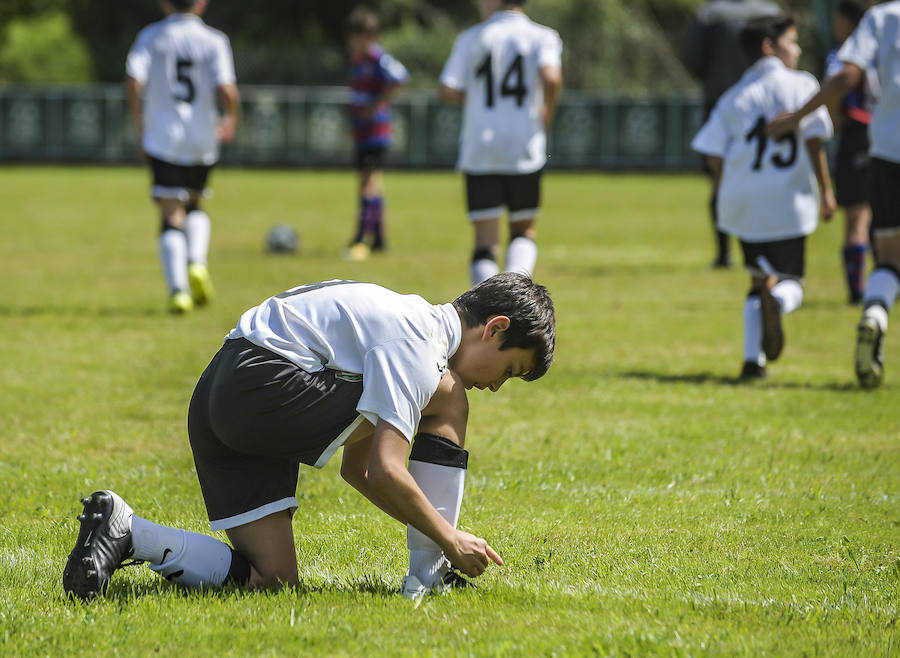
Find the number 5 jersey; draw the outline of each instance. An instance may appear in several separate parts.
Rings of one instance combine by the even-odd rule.
[[[524,174],[540,170],[546,162],[546,136],[541,115],[543,103],[540,69],[545,66],[561,68],[562,41],[556,31],[534,22],[520,11],[497,11],[486,20],[458,35],[440,78],[441,84],[465,94],[458,168],[467,173]]]
[[[692,142],[693,149],[703,154],[723,158],[723,169],[717,196],[718,227],[746,242],[763,242],[787,239],[812,233],[817,226],[819,211],[817,183],[805,142],[811,138],[831,138],[833,127],[826,108],[821,107],[802,121],[798,132],[775,139],[766,136],[765,125],[780,114],[799,110],[819,89],[818,82],[810,73],[788,69],[778,57],[768,56],[757,60],[719,100],[708,119]]]
[[[127,57],[126,74],[145,87],[143,148],[148,154],[160,160],[179,165],[214,165],[218,158],[219,148],[216,130],[218,119],[216,90],[218,86],[235,83],[235,77],[232,51],[227,35],[206,25],[198,15],[175,13],[162,20],[151,24],[140,31]]]

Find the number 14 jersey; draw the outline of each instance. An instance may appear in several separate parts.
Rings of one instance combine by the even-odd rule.
[[[819,204],[817,183],[805,143],[810,138],[831,138],[833,127],[826,109],[821,107],[803,120],[798,131],[777,139],[767,138],[765,131],[766,124],[780,114],[798,110],[819,90],[819,84],[811,74],[787,68],[778,58],[770,56],[757,60],[719,100],[707,121],[691,143],[694,151],[723,158],[723,170],[717,196],[718,227],[746,242],[761,242],[787,239],[813,233],[818,222]]]
[[[441,84],[465,94],[458,168],[467,173],[525,174],[539,170],[546,163],[546,137],[541,115],[543,101],[540,68],[546,66],[561,68],[562,43],[557,31],[534,22],[520,11],[497,11],[486,20],[459,34],[440,77]]]

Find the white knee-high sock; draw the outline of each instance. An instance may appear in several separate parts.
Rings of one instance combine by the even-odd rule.
[[[803,289],[800,283],[793,279],[785,279],[776,284],[771,291],[772,296],[778,300],[781,308],[781,314],[785,315],[795,310],[801,305],[803,297]]]
[[[869,275],[863,297],[864,315],[874,317],[883,331],[887,331],[887,314],[891,309],[900,293],[900,281],[894,271],[883,267],[876,269]]]
[[[176,554],[172,555],[164,562],[160,564],[149,563],[149,568],[171,581],[187,587],[197,588],[202,586],[220,588],[228,577],[232,562],[233,551],[227,544],[207,535],[182,530],[183,540],[182,550]]]
[[[438,447],[438,451],[449,450],[456,465],[448,465],[450,461],[438,458],[433,459],[444,463],[432,463],[428,461],[420,461],[417,457],[424,459],[432,459],[433,452],[423,450],[418,456],[415,449],[411,455],[408,467],[409,471],[426,497],[448,523],[455,527],[458,521],[462,500],[466,470],[464,465],[467,453],[444,438],[447,444]],[[441,548],[435,542],[412,526],[407,526],[407,542],[410,553],[409,574],[417,577],[421,583],[427,587],[433,586],[449,569],[450,565]],[[424,442],[421,433],[416,440]],[[460,455],[463,461],[457,460]]]
[[[486,280],[499,273],[499,267],[495,260],[486,258],[480,258],[472,261],[470,269],[471,283],[473,286]]]
[[[184,544],[184,531],[180,529],[159,525],[133,514],[131,521],[132,540],[134,551],[132,558],[158,564],[165,562],[170,554],[174,556],[182,551]]]
[[[187,291],[188,287],[187,266],[187,242],[185,234],[181,229],[168,228],[159,235],[159,254],[163,271],[170,294],[179,291]]]
[[[185,223],[185,232],[187,240],[188,252],[188,262],[203,265],[207,265],[211,229],[211,225],[209,217],[207,213],[201,209],[197,209],[187,213]]]
[[[767,362],[762,349],[762,328],[761,303],[758,295],[750,295],[746,300],[743,307],[744,349],[744,361],[755,363],[762,366]]]
[[[507,246],[506,254],[505,267],[506,271],[515,272],[531,277],[535,267],[538,251],[535,241],[525,236],[520,235],[512,239]]]

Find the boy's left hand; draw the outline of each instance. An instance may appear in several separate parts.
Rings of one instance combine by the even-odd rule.
[[[836,210],[837,206],[836,199],[833,192],[829,190],[822,194],[821,204],[821,208],[820,210],[823,221],[830,221]]]

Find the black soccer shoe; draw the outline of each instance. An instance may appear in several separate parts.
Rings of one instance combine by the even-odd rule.
[[[100,490],[83,499],[84,512],[78,516],[81,526],[76,543],[70,554],[63,573],[63,586],[66,593],[87,601],[105,593],[113,572],[123,566],[128,566],[122,562],[133,554],[132,534],[130,528],[130,518],[134,512],[114,491]]]
[[[452,567],[441,578],[436,588],[443,593],[453,589],[459,589],[468,588],[477,589],[476,585],[462,575]]]
[[[768,376],[767,375],[765,367],[751,361],[744,362],[740,376],[741,381],[746,382],[764,379]]]
[[[869,317],[863,317],[857,329],[857,342],[855,354],[855,369],[858,380],[863,389],[874,389],[881,385],[884,372],[883,364],[884,358],[884,333],[876,321]]]

